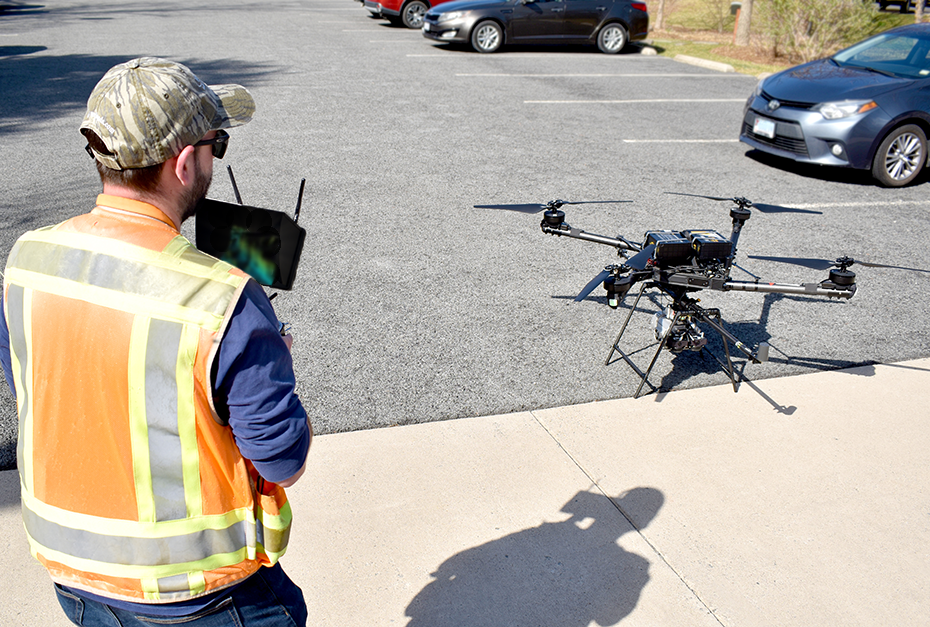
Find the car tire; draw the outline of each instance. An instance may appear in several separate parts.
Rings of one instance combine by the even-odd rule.
[[[627,45],[629,38],[626,30],[620,23],[611,23],[604,26],[597,35],[597,44],[600,51],[607,54],[617,54]]]
[[[425,2],[418,0],[413,0],[403,6],[401,13],[401,18],[405,27],[412,29],[422,29],[424,17],[429,8]]]
[[[498,23],[492,20],[486,20],[477,24],[473,30],[471,36],[471,44],[474,49],[481,53],[491,53],[497,51],[503,43],[503,32]]]
[[[873,177],[882,185],[886,187],[901,187],[914,181],[920,173],[927,159],[927,141],[926,136],[922,129],[915,125],[905,125],[895,129],[887,135],[880,145],[873,159],[872,172]]]

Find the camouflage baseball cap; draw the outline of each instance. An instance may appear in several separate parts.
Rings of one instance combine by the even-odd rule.
[[[253,98],[245,88],[235,84],[208,86],[183,65],[155,57],[142,57],[114,66],[103,76],[90,95],[86,114],[81,126],[81,133],[91,131],[99,137],[111,154],[92,150],[93,156],[108,168],[119,170],[146,167],[162,163],[180,153],[184,147],[199,142],[208,131],[243,125],[251,120],[255,107]]]

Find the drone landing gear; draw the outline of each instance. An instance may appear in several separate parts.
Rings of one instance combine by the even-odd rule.
[[[700,308],[696,300],[680,295],[674,297],[674,301],[669,307],[670,318],[659,313],[656,319],[656,335],[659,343],[646,371],[642,371],[620,347],[619,343],[647,285],[643,283],[633,304],[629,311],[605,361],[605,366],[609,364],[616,351],[641,379],[634,396],[638,399],[644,385],[648,384],[653,392],[659,390],[647,381],[663,347],[676,354],[684,350],[701,351],[706,349],[706,340],[696,324],[703,323],[719,333],[723,344],[726,358],[726,364],[713,352],[707,349],[707,353],[713,357],[730,378],[734,391],[738,391],[739,382],[743,376],[734,369],[729,348],[730,341],[755,364],[768,360],[768,345],[763,342],[755,353],[724,328],[719,310]]]

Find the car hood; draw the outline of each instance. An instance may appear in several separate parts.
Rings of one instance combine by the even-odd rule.
[[[455,0],[451,2],[445,2],[429,10],[429,13],[446,13],[454,11],[466,11],[482,9],[497,6],[503,6],[513,4],[512,0]]]
[[[798,66],[774,75],[766,80],[763,85],[763,90],[772,97],[787,101],[816,103],[858,99],[870,99],[907,84],[912,79],[896,78],[858,68],[837,65],[829,59],[822,59]]]

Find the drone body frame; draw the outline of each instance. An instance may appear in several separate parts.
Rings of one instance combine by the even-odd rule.
[[[712,200],[731,201],[737,205],[731,209],[732,226],[729,238],[711,230],[671,231],[648,231],[640,245],[621,236],[611,237],[587,232],[567,225],[562,205],[579,204],[558,200],[547,203],[540,226],[543,233],[560,237],[567,237],[613,247],[624,260],[621,264],[609,265],[585,286],[574,301],[581,302],[601,284],[606,291],[608,305],[615,309],[634,285],[640,283],[638,295],[610,349],[605,365],[609,365],[616,351],[641,378],[634,396],[638,398],[663,348],[677,354],[685,350],[699,351],[705,348],[707,341],[698,325],[707,325],[721,336],[726,356],[726,363],[709,351],[729,376],[735,392],[741,376],[734,369],[729,348],[730,342],[753,363],[761,363],[768,360],[768,344],[764,342],[755,347],[749,347],[724,328],[720,309],[704,309],[691,294],[705,290],[774,293],[810,297],[849,299],[856,293],[855,273],[847,269],[857,261],[844,256],[833,262],[827,279],[816,283],[790,284],[761,281],[736,281],[729,275],[735,261],[740,232],[751,215],[752,202],[744,198],[724,198],[701,196]],[[655,335],[659,344],[647,369],[642,371],[619,344],[642,295],[647,289],[657,289],[673,300],[665,311],[655,314]]]

